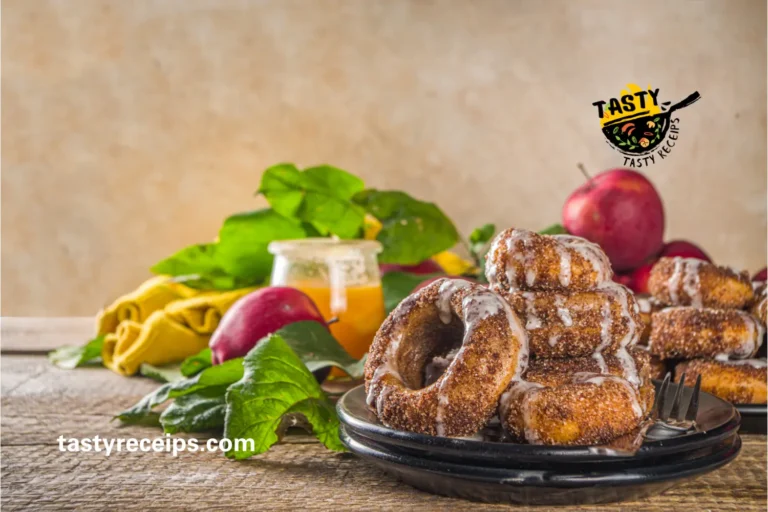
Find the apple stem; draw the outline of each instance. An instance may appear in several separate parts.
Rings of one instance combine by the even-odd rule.
[[[336,323],[339,322],[339,318],[338,317],[334,317],[332,318],[326,322],[327,327],[328,326]]]
[[[577,166],[582,173],[588,181],[591,181],[592,178],[587,171],[585,167],[582,163],[578,163]]]

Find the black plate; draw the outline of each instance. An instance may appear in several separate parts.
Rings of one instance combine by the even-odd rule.
[[[683,453],[677,461],[668,461],[663,464],[638,465],[618,471],[601,466],[590,469],[572,467],[571,471],[565,471],[557,464],[551,469],[507,468],[472,466],[432,460],[392,451],[380,444],[356,436],[341,427],[341,441],[353,452],[376,465],[409,485],[431,493],[480,501],[514,503],[534,505],[568,505],[604,503],[639,499],[663,492],[682,480],[717,469],[735,458],[741,447],[741,441],[736,432],[713,447],[708,454],[692,457]]]
[[[735,404],[734,407],[740,412],[742,419],[742,425],[740,431],[744,433],[766,434],[768,430],[768,406],[765,404]]]
[[[555,462],[560,464],[585,463],[618,463],[647,458],[662,458],[679,453],[692,451],[716,444],[733,435],[739,428],[740,416],[731,404],[707,393],[701,393],[697,420],[703,431],[671,439],[645,442],[638,452],[631,458],[604,454],[591,447],[579,446],[551,446],[492,442],[431,436],[392,429],[380,423],[377,417],[367,408],[363,386],[359,386],[346,393],[337,403],[337,409],[341,422],[351,433],[414,455],[434,459],[460,461],[464,464],[474,464],[504,466],[511,462],[518,468],[522,465],[539,466]],[[675,388],[676,384],[670,384],[670,388]]]

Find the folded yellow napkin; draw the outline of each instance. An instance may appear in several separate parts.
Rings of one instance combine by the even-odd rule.
[[[119,298],[97,314],[97,335],[114,333],[121,322],[128,320],[142,324],[154,312],[163,308],[168,304],[176,300],[191,297],[201,292],[172,281],[169,276],[158,276],[150,279],[145,282],[135,290]]]
[[[181,361],[207,347],[211,335],[218,325],[225,312],[241,297],[254,290],[254,287],[226,292],[206,292],[194,297],[168,303],[165,308],[155,311],[142,323],[129,319],[121,321],[115,331],[106,335],[102,351],[102,359],[105,366],[122,375],[132,375],[136,373],[143,362],[158,366]]]

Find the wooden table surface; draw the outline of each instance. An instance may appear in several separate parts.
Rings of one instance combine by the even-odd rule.
[[[60,452],[57,437],[152,438],[161,435],[159,429],[139,426],[123,427],[109,420],[115,413],[131,405],[158,385],[146,378],[124,378],[102,368],[87,368],[70,371],[54,368],[40,352],[59,344],[85,340],[93,327],[90,319],[2,319],[2,356],[0,360],[2,402],[0,439],[2,447],[1,493],[3,510],[67,510],[202,510],[230,508],[260,510],[316,509],[321,510],[470,510],[485,509],[545,510],[517,506],[489,505],[431,495],[406,486],[354,456],[329,452],[309,437],[293,436],[267,453],[245,461],[230,461],[219,453],[183,453],[176,457],[163,453],[119,453],[106,457],[103,452]],[[682,483],[660,496],[640,501],[567,510],[630,510],[635,511],[766,510],[766,437],[744,434],[742,452],[736,460],[720,470]]]

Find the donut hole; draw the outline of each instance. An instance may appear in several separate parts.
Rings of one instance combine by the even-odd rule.
[[[409,389],[418,390],[433,384],[446,370],[461,347],[464,335],[464,324],[454,313],[449,323],[444,323],[440,318],[437,307],[432,306],[417,312],[418,317],[412,320],[408,329],[404,333],[397,356],[399,372],[404,385]]]

